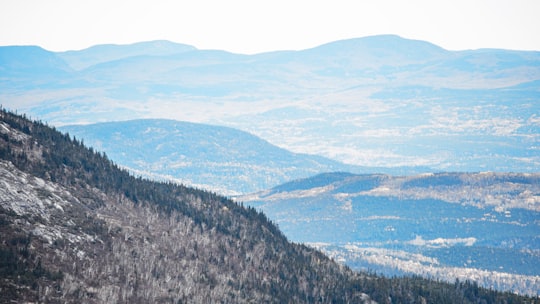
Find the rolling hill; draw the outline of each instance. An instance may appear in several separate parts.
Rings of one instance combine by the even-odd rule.
[[[453,282],[456,278],[473,280],[482,286],[537,295],[540,288],[540,244],[538,219],[540,210],[540,174],[496,173],[441,173],[410,176],[368,175],[358,175],[347,173],[326,173],[309,178],[293,181],[268,190],[237,198],[242,201],[262,211],[282,229],[286,236],[293,241],[310,244],[355,269],[374,269],[386,275],[405,274],[415,274]]]
[[[282,148],[298,153],[316,154],[349,164],[368,167],[430,167],[437,171],[480,171],[537,172],[540,165],[538,146],[539,137],[540,52],[490,49],[449,51],[425,41],[410,40],[391,35],[385,35],[336,41],[301,51],[282,51],[250,55],[234,54],[221,50],[200,50],[190,46],[163,41],[146,42],[130,45],[113,45],[97,46],[84,50],[56,53],[29,46],[11,52],[9,47],[1,48],[0,53],[12,53],[0,58],[1,77],[0,94],[3,106],[43,119],[56,126],[148,118],[160,118],[227,126],[246,131]],[[39,71],[44,67],[51,68],[51,77],[42,77]],[[15,62],[28,62],[27,66],[18,66]]]
[[[267,189],[288,181],[331,171],[370,172],[392,172],[422,170],[429,170],[425,168],[366,168],[344,164],[319,156],[294,153],[275,146],[249,133],[226,127],[159,119],[148,119],[117,122],[111,122],[86,125],[59,126],[59,130],[74,136],[96,150],[106,153],[111,160],[137,174],[160,180],[171,180],[228,195],[239,195]]]

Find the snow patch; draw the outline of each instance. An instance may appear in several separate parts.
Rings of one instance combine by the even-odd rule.
[[[415,239],[405,243],[416,246],[424,246],[434,248],[446,248],[458,245],[469,246],[467,247],[473,246],[477,239],[473,237],[465,238],[438,238],[431,240],[424,240],[421,236],[417,235]]]

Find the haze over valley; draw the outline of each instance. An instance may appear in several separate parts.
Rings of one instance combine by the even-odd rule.
[[[273,144],[297,153],[315,154],[353,165],[373,167],[428,167],[435,171],[502,171],[535,172],[539,166],[539,107],[540,53],[489,49],[465,51],[448,51],[430,43],[386,35],[338,41],[301,51],[286,51],[247,55],[235,54],[217,50],[200,50],[191,46],[162,41],[147,42],[130,45],[102,45],[79,51],[55,53],[36,47],[0,47],[2,70],[1,96],[4,106],[44,120],[56,126],[144,118],[162,118],[227,126],[249,132]]]

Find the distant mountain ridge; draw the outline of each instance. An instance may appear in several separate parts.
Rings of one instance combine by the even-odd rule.
[[[56,74],[63,73],[63,76],[70,74],[72,71],[68,64],[55,54],[37,46],[8,46],[6,47],[0,47],[0,77],[4,78],[9,76],[14,77],[29,77],[36,73],[39,75],[47,73],[50,76]]]
[[[188,45],[175,43],[164,40],[158,40],[156,41],[142,42],[129,45],[98,45],[85,49],[77,51],[69,51],[58,53],[58,56],[61,58],[73,68],[77,70],[81,70],[97,64],[131,57],[142,56],[164,56],[177,54],[194,50],[196,50],[195,47]]]
[[[538,150],[539,132],[540,52],[487,49],[460,51],[448,51],[428,42],[406,39],[391,34],[338,41],[299,51],[282,51],[250,55],[235,54],[220,50],[200,50],[191,46],[163,41],[148,42],[129,45],[108,45],[61,53],[21,51],[13,53],[11,57],[0,57],[1,76],[0,97],[4,106],[45,120],[54,125],[89,123],[147,118],[162,118],[227,126],[246,131],[293,152],[321,155],[345,163],[368,167],[430,167],[437,171],[472,171],[537,172],[540,165],[540,154]],[[18,68],[16,62],[37,63]],[[10,47],[0,48],[0,53],[5,53]],[[46,76],[39,70],[46,66]]]

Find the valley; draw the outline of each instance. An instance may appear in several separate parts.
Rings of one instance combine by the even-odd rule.
[[[359,270],[372,269],[387,275],[415,274],[451,282],[465,278],[473,279],[483,286],[524,293],[535,294],[540,286],[538,262],[540,258],[540,246],[538,214],[540,205],[540,174],[468,173],[449,173],[425,174],[405,177],[382,175],[358,175],[347,173],[329,173],[287,183],[269,190],[241,197],[237,199],[257,208],[273,219],[291,240],[308,244],[327,253],[335,259]]]

